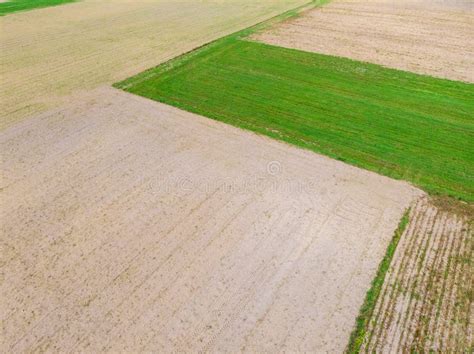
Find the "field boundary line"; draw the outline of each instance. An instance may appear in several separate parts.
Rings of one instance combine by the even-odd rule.
[[[230,41],[247,37],[257,32],[265,29],[275,24],[298,16],[306,11],[329,3],[332,0],[313,0],[307,3],[286,11],[280,14],[246,28],[225,36],[203,44],[144,71],[138,74],[126,79],[113,84],[114,88],[125,90],[132,86],[159,75],[163,74],[170,70],[183,65],[187,63],[196,56],[200,54],[205,53],[217,46],[225,44]]]
[[[403,215],[386,250],[384,257],[378,267],[375,278],[373,279],[370,287],[366,294],[363,304],[360,309],[359,314],[356,319],[356,324],[354,329],[350,336],[348,344],[344,353],[359,353],[361,347],[365,338],[370,321],[383,285],[392,260],[401,237],[409,223],[410,219],[410,212],[411,208],[408,208]]]

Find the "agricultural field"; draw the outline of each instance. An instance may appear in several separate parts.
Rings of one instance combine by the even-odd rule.
[[[196,1],[160,1],[109,0],[105,1],[83,0],[59,6],[10,14],[0,18],[0,75],[2,79],[0,94],[3,109],[0,113],[0,130],[5,128],[31,115],[74,101],[74,95],[103,85],[109,85],[225,35],[249,26],[307,2],[306,0],[266,0],[220,1],[216,0]]]
[[[412,207],[409,224],[402,236],[386,278],[382,291],[370,321],[367,333],[361,342],[361,351],[368,352],[444,352],[460,353],[474,351],[474,324],[473,301],[474,263],[474,242],[472,217],[474,209],[452,210],[445,205],[445,201],[423,197]]]
[[[471,312],[473,281],[468,268],[472,268],[473,256],[471,245],[474,236],[472,231],[474,187],[473,176],[474,156],[473,83],[437,78],[345,58],[291,49],[259,42],[266,33],[291,33],[292,24],[308,16],[310,11],[270,28],[255,28],[238,33],[117,84],[118,88],[299,146],[395,178],[408,180],[451,204],[457,205],[456,212],[447,214],[423,199],[413,206],[415,211],[402,220],[408,231],[399,230],[389,246],[366,297],[347,348],[348,352],[383,350],[441,350],[462,351],[472,347],[473,316]],[[392,292],[385,289],[399,286],[400,279],[391,277],[395,273],[405,278],[405,267],[410,267],[410,280]],[[458,270],[468,274],[461,285],[457,283]],[[426,241],[422,245],[416,244],[415,252],[410,248],[415,237]],[[425,229],[416,226],[420,219],[431,223]],[[416,56],[405,55],[406,64],[412,62]],[[439,255],[443,264],[430,261]],[[446,287],[457,287],[448,296]],[[457,210],[468,210],[461,218]],[[388,302],[394,307],[384,308],[382,304]],[[434,278],[444,287],[432,284]],[[407,297],[415,297],[419,300],[411,302]],[[429,317],[433,312],[436,319],[430,321]],[[433,207],[439,217],[432,216]],[[466,244],[465,248],[456,248],[460,244]],[[391,260],[395,256],[404,261]],[[452,197],[465,200],[460,202]]]
[[[233,351],[273,351],[277,349],[343,351],[355,318],[378,265],[404,211],[423,193],[404,182],[397,181],[202,117],[110,88],[92,92],[69,106],[40,115],[7,130],[0,141],[5,160],[2,199],[9,209],[4,211],[3,232],[10,237],[2,240],[5,257],[2,262],[2,301],[3,347],[10,352],[37,351]]]
[[[474,2],[467,0],[432,1],[428,0],[409,1],[369,0],[365,1],[334,1],[321,8],[306,12],[297,17],[266,30],[255,34],[252,38],[269,44],[374,63],[385,66],[417,73],[466,82],[474,83],[474,47],[471,42],[474,37]]]
[[[0,68],[1,82],[0,167],[0,352],[443,352],[470,352],[474,351],[474,50],[469,38],[474,36],[474,6],[463,0],[402,0],[395,3],[388,0],[263,0],[141,1],[123,0],[39,1],[17,0],[19,12],[0,12]],[[27,6],[49,4],[40,9]]]
[[[474,122],[471,115],[474,110],[474,85],[424,76],[342,58],[298,51],[244,40],[237,35],[215,43],[189,55],[162,65],[121,83],[116,86],[131,92],[199,114],[276,138],[391,177],[408,180],[430,192],[443,193],[468,200],[474,201],[474,183],[472,167],[474,163]]]

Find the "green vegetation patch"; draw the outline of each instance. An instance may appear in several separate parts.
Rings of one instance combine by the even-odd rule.
[[[290,143],[394,178],[408,180],[432,193],[457,197],[469,201],[474,201],[474,117],[474,85],[415,74],[342,58],[289,49],[239,39],[239,34],[222,39],[115,85],[124,90]]]
[[[366,337],[372,315],[383,286],[386,274],[388,271],[393,257],[400,239],[409,221],[409,214],[410,210],[407,210],[403,216],[393,237],[386,251],[386,253],[378,268],[376,275],[367,293],[363,304],[356,320],[356,325],[350,337],[349,343],[346,349],[346,353],[359,353],[362,345]]]
[[[54,6],[59,5],[64,3],[68,3],[78,1],[76,0],[10,0],[6,2],[0,3],[0,16],[3,16],[7,14],[16,12],[29,10],[39,8]]]

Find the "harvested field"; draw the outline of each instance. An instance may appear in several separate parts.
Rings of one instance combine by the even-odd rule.
[[[70,95],[124,79],[212,40],[246,27],[307,2],[307,0],[244,0],[170,1],[160,0],[152,1],[114,0],[102,1],[87,0],[59,6],[12,14],[0,18],[0,76],[2,80],[0,98],[3,110],[0,114],[0,130],[32,114],[63,105]]]
[[[470,214],[454,213],[424,197],[419,200],[412,210],[410,223],[400,241],[370,323],[362,348],[363,352],[449,352],[453,353],[470,352],[474,351],[474,301],[473,297],[474,281],[474,250],[473,215],[471,206]]]
[[[239,351],[343,351],[369,284],[404,211],[422,193],[404,182],[396,181],[270,139],[114,89],[104,88],[86,95],[70,106],[42,114],[7,129],[0,138],[3,155],[1,247],[5,256],[2,260],[0,278],[2,330],[2,348],[9,352],[41,350],[68,351]]]
[[[390,67],[438,77],[469,82],[474,82],[474,46],[471,41],[474,36],[474,3],[470,1],[404,1],[358,0],[356,1],[334,1],[323,7],[306,12],[301,17],[293,19],[253,36],[253,39],[275,45],[349,58],[378,64]]]

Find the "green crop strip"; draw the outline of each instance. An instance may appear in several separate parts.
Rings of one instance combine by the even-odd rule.
[[[76,0],[10,0],[6,2],[0,3],[0,16],[3,16],[7,14],[21,11],[25,11],[38,8],[42,8],[47,7],[59,5],[64,3],[68,3],[78,1]]]
[[[474,200],[474,117],[474,85],[415,74],[342,58],[299,51],[239,39],[251,30],[222,39],[115,85],[130,92],[287,142],[394,178],[408,180],[432,193],[457,197],[469,201]]]
[[[346,354],[359,353],[364,340],[366,336],[369,325],[374,309],[383,286],[386,274],[389,268],[396,249],[400,239],[409,221],[409,210],[407,210],[403,216],[393,237],[386,251],[386,253],[378,268],[376,275],[367,293],[359,314],[356,320],[356,325],[350,337],[349,343],[346,349]]]

